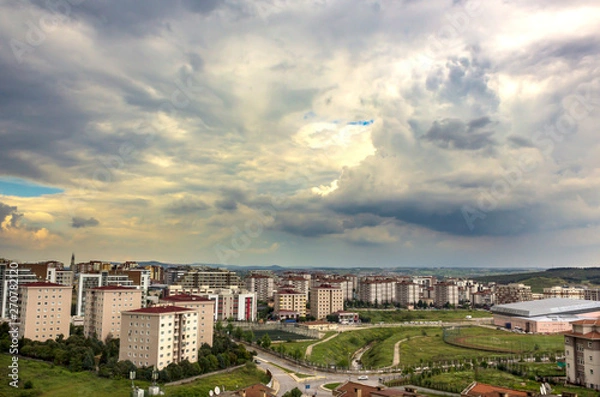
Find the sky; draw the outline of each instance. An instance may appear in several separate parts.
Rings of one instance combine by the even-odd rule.
[[[72,251],[78,260],[158,260],[173,263],[207,263],[239,265],[403,267],[456,266],[514,267],[593,266],[600,264],[600,55],[600,3],[594,0],[378,1],[373,0],[255,1],[116,1],[64,0],[1,2],[0,13],[0,257],[22,260],[60,260],[68,264]]]

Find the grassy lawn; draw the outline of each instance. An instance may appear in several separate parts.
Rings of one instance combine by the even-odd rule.
[[[200,379],[192,383],[178,386],[172,386],[165,388],[165,395],[173,397],[208,396],[209,391],[217,385],[223,390],[234,390],[254,384],[259,382],[265,384],[270,380],[265,373],[257,369],[255,365],[249,365],[235,371],[228,373],[218,374]]]
[[[301,352],[303,357],[304,357],[307,348],[311,345],[318,342],[319,340],[323,340],[337,333],[337,331],[327,331],[322,339],[316,340],[311,340],[300,342],[283,342],[282,344],[284,347],[286,352],[294,352],[297,348]]]
[[[564,339],[563,335],[536,335],[520,334],[498,330],[480,327],[462,327],[455,330],[447,331],[452,333],[451,340],[462,345],[466,344],[474,348],[487,349],[494,349],[500,352],[504,351],[507,352],[511,351],[522,353],[559,353],[563,351]]]
[[[2,379],[0,386],[0,397],[34,396],[51,397],[73,396],[84,397],[102,397],[129,396],[131,392],[131,381],[126,379],[116,380],[101,378],[90,372],[71,372],[66,368],[48,363],[24,359],[19,360],[20,389],[15,389],[9,385],[8,368],[11,359],[10,355],[0,354],[0,375]],[[230,373],[211,376],[186,385],[166,387],[166,395],[180,397],[198,395],[207,395],[210,388],[216,385],[220,387],[225,386],[226,390],[247,386],[260,382],[267,383],[268,379],[265,373],[251,365],[250,368],[243,368]],[[33,381],[33,388],[29,390],[23,390],[23,383],[28,380]],[[149,382],[135,380],[136,386],[148,388]]]
[[[15,389],[9,386],[8,367],[11,359],[10,355],[0,354],[0,376],[2,380],[0,384],[0,396],[18,396],[22,393],[26,393],[30,390],[23,390],[23,383],[29,380],[33,382],[33,388],[31,392],[41,391],[41,394],[30,394],[41,396],[53,397],[70,396],[92,396],[96,397],[127,396],[131,394],[131,380],[112,380],[98,377],[94,374],[89,372],[82,372],[74,373],[63,367],[53,365],[49,363],[23,359],[19,359],[20,388],[15,393]],[[147,387],[149,382],[136,381],[135,384],[141,387]]]
[[[394,346],[398,341],[409,338],[421,338],[425,335],[442,335],[442,329],[438,327],[403,327],[401,328],[394,328],[395,332],[388,338],[375,345],[370,349],[365,352],[361,358],[363,365],[368,368],[375,368],[391,366],[393,362],[394,350]],[[402,343],[408,343],[410,339],[409,340]]]
[[[402,323],[406,321],[452,321],[465,320],[468,314],[473,318],[492,318],[491,313],[483,310],[415,310],[411,311],[407,310],[372,310],[350,309],[358,313],[371,319],[371,323],[376,324],[381,322],[386,323]]]
[[[351,331],[341,333],[336,337],[327,342],[317,345],[313,349],[309,360],[324,365],[329,365],[348,366],[348,357],[359,349],[373,342],[381,342],[389,338],[398,331],[393,328],[374,328],[370,329]]]
[[[332,390],[339,386],[341,383],[339,382],[337,383],[331,383],[323,385],[323,387],[327,389]]]

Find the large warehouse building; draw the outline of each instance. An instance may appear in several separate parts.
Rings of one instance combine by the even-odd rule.
[[[493,306],[491,309],[493,316],[494,325],[512,329],[521,330],[525,332],[540,333],[559,333],[571,330],[571,323],[578,320],[585,319],[594,319],[600,317],[600,302],[594,301],[557,298],[513,303]]]

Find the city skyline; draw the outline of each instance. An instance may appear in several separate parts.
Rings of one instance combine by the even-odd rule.
[[[30,261],[55,259],[67,263],[73,251],[81,260],[148,261],[296,267],[520,267],[597,266],[600,255],[600,143],[594,130],[600,120],[600,42],[597,31],[600,4],[592,1],[515,3],[496,1],[409,1],[217,2],[86,2],[72,0],[55,10],[43,2],[1,4],[0,87],[3,93],[0,105],[0,257]]]

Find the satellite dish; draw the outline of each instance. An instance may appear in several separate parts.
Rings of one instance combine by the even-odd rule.
[[[215,395],[219,396],[217,395],[219,395],[221,391],[219,387],[217,385],[214,390]]]
[[[214,396],[214,394],[213,390],[210,390],[209,392],[209,396],[212,397]]]

